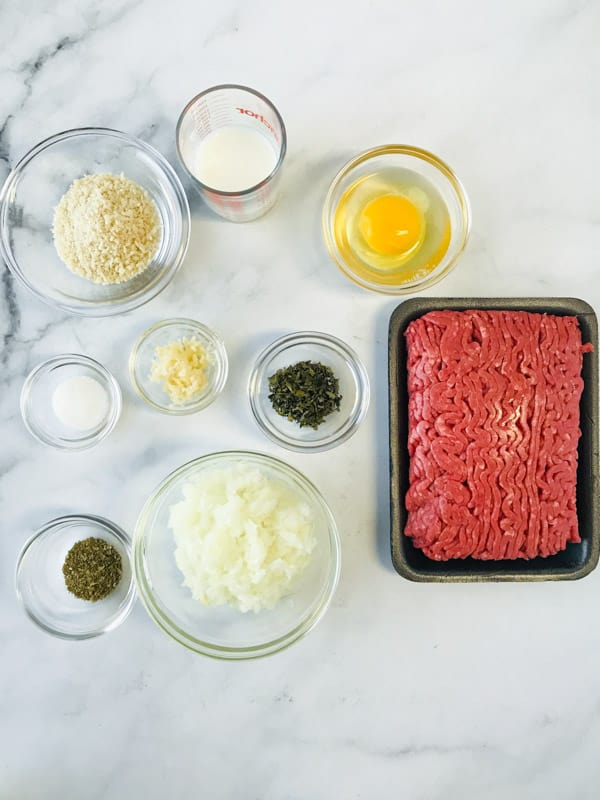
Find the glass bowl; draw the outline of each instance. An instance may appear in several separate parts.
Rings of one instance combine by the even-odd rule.
[[[211,454],[187,463],[169,475],[150,496],[137,520],[133,548],[133,568],[138,591],[150,616],[161,629],[179,643],[200,654],[227,660],[250,659],[274,653],[288,647],[309,632],[323,616],[330,603],[339,578],[341,553],[338,530],[332,514],[324,499],[312,483],[299,472],[283,462],[264,454],[245,451],[231,451]],[[175,562],[173,535],[168,527],[170,507],[181,500],[183,488],[191,478],[205,471],[231,466],[239,463],[256,467],[262,472],[287,484],[308,504],[314,516],[317,545],[310,563],[299,579],[292,594],[282,598],[272,610],[244,613],[228,606],[208,607],[193,599],[190,590],[183,585],[183,577]]]
[[[90,357],[76,354],[64,354],[52,358],[40,364],[28,375],[22,388],[20,399],[20,408],[23,421],[29,432],[41,443],[63,450],[83,450],[95,446],[113,430],[120,416],[122,405],[121,390],[116,380],[104,366]],[[52,400],[54,391],[63,381],[80,376],[88,376],[99,382],[106,392],[108,400],[107,410],[104,419],[91,429],[82,431],[65,426],[53,411]]]
[[[147,404],[164,413],[175,415],[182,415],[194,413],[206,407],[215,400],[225,386],[228,373],[228,360],[225,345],[221,337],[208,327],[194,320],[181,318],[161,321],[147,329],[139,338],[132,349],[129,360],[129,369],[131,381],[137,393]],[[150,377],[151,368],[156,346],[163,346],[182,337],[195,337],[208,352],[211,362],[208,371],[206,387],[202,392],[184,404],[174,404],[159,382],[153,382]]]
[[[354,351],[342,341],[325,333],[308,331],[286,335],[276,340],[259,354],[249,379],[248,390],[251,408],[257,424],[268,437],[287,449],[303,452],[316,452],[333,448],[351,437],[367,413],[370,395],[368,373]],[[310,360],[329,366],[339,380],[339,391],[342,396],[340,410],[330,414],[316,430],[310,427],[302,427],[277,413],[273,408],[269,399],[269,377],[279,369],[306,360]]]
[[[413,146],[392,144],[374,148],[360,154],[348,162],[333,179],[325,199],[322,216],[322,230],[325,243],[330,256],[344,274],[357,284],[371,290],[394,295],[411,294],[431,286],[446,276],[455,265],[468,240],[471,224],[471,214],[469,202],[462,184],[449,166],[430,152]],[[334,224],[337,207],[346,190],[360,177],[388,168],[400,168],[414,172],[437,190],[447,208],[450,219],[450,241],[446,251],[437,265],[430,272],[404,279],[397,273],[371,268],[362,276],[342,253],[336,241]]]
[[[21,551],[16,568],[16,587],[17,595],[30,619],[46,632],[61,638],[77,640],[91,638],[114,629],[120,625],[128,615],[135,600],[135,589],[131,566],[131,549],[129,537],[115,524],[103,518],[91,515],[71,515],[55,519],[47,523],[30,538]],[[105,598],[95,602],[80,600],[67,590],[62,572],[62,567],[67,553],[75,543],[89,537],[102,538],[117,549],[121,556],[123,572],[120,584]]]
[[[144,142],[119,131],[102,128],[80,128],[59,133],[39,143],[22,158],[10,173],[0,194],[0,254],[15,276],[42,301],[72,313],[93,316],[104,316],[128,311],[152,299],[167,286],[183,262],[189,241],[190,217],[188,202],[179,178],[163,156]],[[160,217],[162,230],[161,241],[152,262],[142,273],[128,281],[112,285],[99,285],[74,274],[59,258],[53,242],[52,229],[54,209],[74,180],[90,173],[123,174],[143,187],[154,201]]]

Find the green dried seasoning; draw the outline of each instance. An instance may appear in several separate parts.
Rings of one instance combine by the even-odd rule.
[[[62,570],[68,591],[80,599],[94,602],[102,599],[109,595],[119,584],[122,574],[122,562],[120,553],[108,542],[100,538],[90,537],[74,544],[68,552],[63,565]]]
[[[270,392],[268,397],[275,411],[289,420],[298,423],[300,427],[311,427],[316,430],[332,412],[339,411],[342,398],[339,392],[339,381],[331,368],[320,363],[307,360],[280,369],[268,378]]]

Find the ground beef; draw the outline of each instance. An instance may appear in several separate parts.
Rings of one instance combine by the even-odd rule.
[[[408,392],[410,486],[405,499],[408,516],[405,532],[429,558],[441,561],[469,557],[492,560],[548,556],[563,550],[569,542],[580,542],[576,509],[577,450],[579,435],[579,404],[583,386],[581,375],[583,353],[593,348],[583,344],[576,317],[505,311],[433,311],[412,322],[406,329]]]

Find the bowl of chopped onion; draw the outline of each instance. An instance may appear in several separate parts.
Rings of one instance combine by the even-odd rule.
[[[179,270],[187,250],[190,232],[190,210],[183,187],[175,171],[159,152],[143,141],[117,130],[90,127],[68,130],[45,139],[27,152],[10,172],[0,193],[0,255],[13,274],[39,299],[68,312],[90,316],[105,316],[131,310],[151,300],[165,288]]]
[[[335,519],[322,495],[304,475],[282,461],[262,453],[246,451],[225,451],[201,457],[178,468],[159,485],[145,504],[136,525],[133,548],[134,577],[145,608],[156,624],[176,641],[199,654],[227,660],[251,659],[275,653],[298,641],[318,623],[329,606],[338,582],[340,567],[340,541]]]

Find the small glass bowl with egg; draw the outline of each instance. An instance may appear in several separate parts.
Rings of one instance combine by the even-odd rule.
[[[141,399],[151,407],[163,413],[174,415],[183,415],[195,413],[205,408],[216,399],[226,384],[228,373],[228,360],[225,345],[220,335],[206,325],[191,319],[177,318],[160,321],[144,331],[132,348],[129,360],[130,379],[135,390]]]
[[[325,199],[322,218],[323,236],[330,256],[345,275],[362,287],[379,292],[398,295],[420,291],[442,279],[454,267],[468,240],[471,222],[470,206],[465,190],[451,168],[436,156],[426,150],[406,145],[385,145],[361,153],[345,165],[334,178]]]
[[[103,365],[88,356],[77,354],[64,354],[52,358],[38,365],[27,377],[21,391],[20,408],[23,421],[29,432],[41,443],[63,450],[83,450],[95,446],[113,430],[120,416],[122,405],[121,391],[117,381]]]

